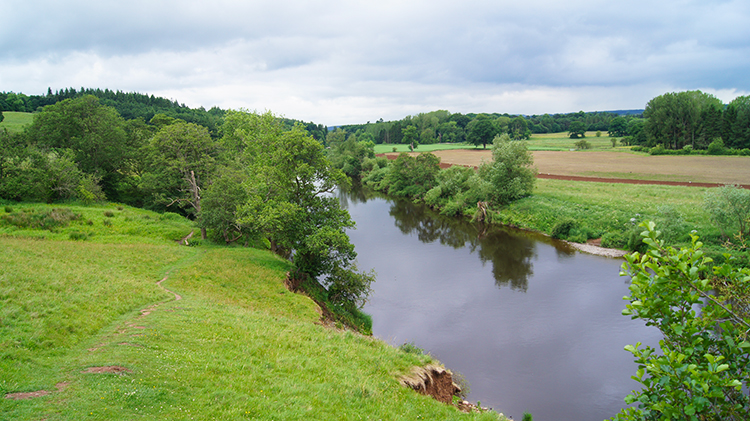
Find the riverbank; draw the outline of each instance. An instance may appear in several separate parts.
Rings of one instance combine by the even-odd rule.
[[[0,398],[0,414],[15,420],[146,419],[313,419],[406,418],[496,420],[497,414],[467,414],[401,386],[398,377],[430,362],[429,356],[407,353],[371,337],[323,326],[317,305],[306,296],[289,292],[282,281],[291,264],[264,249],[218,247],[195,239],[191,248],[175,243],[194,228],[192,222],[173,214],[158,214],[125,206],[105,205],[85,206],[56,206],[78,216],[54,230],[2,226],[0,264],[3,269],[0,349],[0,396],[27,396],[31,399]],[[51,206],[16,204],[15,211],[28,207],[47,208]]]

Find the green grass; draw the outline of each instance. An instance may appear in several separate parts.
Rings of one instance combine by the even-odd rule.
[[[527,142],[530,150],[557,150],[562,151],[576,149],[575,143],[582,139],[570,139],[566,131],[557,133],[533,134]],[[618,140],[617,147],[612,148],[611,139],[613,138],[608,137],[606,132],[603,132],[601,137],[596,137],[594,131],[588,131],[584,139],[591,145],[591,150],[605,150],[609,151],[616,150],[629,151],[629,147],[621,147]]]
[[[633,225],[632,219],[638,221],[659,219],[658,207],[669,205],[679,213],[685,222],[685,231],[682,236],[683,241],[688,241],[687,233],[694,228],[704,241],[716,244],[720,242],[720,234],[710,221],[708,213],[704,210],[703,201],[707,188],[693,187],[564,181],[560,180],[537,179],[534,194],[511,204],[501,210],[499,218],[501,222],[549,234],[557,222],[566,219],[573,219],[579,227],[584,227],[590,231],[592,238],[596,238],[608,232],[627,232]]]
[[[474,145],[463,143],[439,143],[437,144],[420,144],[414,152],[430,152],[438,150],[465,149],[474,149]],[[395,146],[397,152],[410,152],[409,145],[405,144],[377,144],[374,149],[376,154],[387,153],[392,153]]]
[[[542,150],[563,151],[575,149],[575,142],[582,139],[570,139],[566,131],[558,133],[533,134],[527,143],[530,150]],[[617,147],[612,148],[611,140],[604,131],[601,137],[596,137],[594,131],[586,132],[585,140],[591,144],[591,150],[624,151],[630,151],[629,147],[622,147],[618,142]],[[474,145],[466,143],[441,143],[437,144],[420,144],[415,152],[431,152],[437,150],[464,149],[476,149]],[[394,146],[397,152],[409,152],[409,145],[403,144],[379,144],[375,146],[375,153],[377,154],[393,152]]]
[[[308,297],[287,291],[282,281],[291,263],[263,250],[202,245],[194,247],[179,246],[172,240],[192,230],[192,223],[180,218],[114,205],[68,207],[81,217],[51,230],[14,229],[3,225],[0,243],[0,365],[0,394],[46,390],[54,392],[46,396],[24,400],[0,399],[0,418],[19,420],[248,419],[286,420],[397,419],[495,419],[495,414],[466,414],[400,386],[397,377],[430,360],[428,356],[400,351],[374,338],[321,326],[317,307]],[[67,240],[66,231],[82,226],[92,230],[86,241]],[[130,371],[118,374],[85,373],[86,368],[117,365]],[[12,205],[12,212],[44,212],[48,205]],[[179,301],[155,284],[167,274],[164,286],[182,296]],[[0,206],[0,218],[8,213]],[[57,392],[56,384],[67,384]]]
[[[22,132],[25,126],[31,124],[33,120],[33,114],[31,113],[18,112],[4,111],[3,114],[4,118],[2,122],[0,122],[0,131],[4,128],[8,130],[9,132],[14,133]]]

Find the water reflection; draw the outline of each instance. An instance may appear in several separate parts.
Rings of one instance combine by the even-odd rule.
[[[416,235],[422,243],[438,242],[443,245],[458,249],[466,247],[479,257],[482,264],[491,263],[493,276],[496,284],[499,288],[507,286],[516,291],[526,292],[529,278],[533,273],[533,261],[536,257],[536,241],[517,234],[512,235],[505,229],[481,224],[471,223],[463,219],[447,217],[431,210],[425,206],[415,206],[407,200],[389,199],[390,207],[389,213],[394,219],[395,226],[405,235]],[[365,203],[369,200],[381,196],[360,187],[338,192],[342,207],[348,208],[349,203]],[[559,253],[566,256],[574,252],[562,249]]]

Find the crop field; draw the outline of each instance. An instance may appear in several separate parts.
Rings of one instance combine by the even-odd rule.
[[[540,174],[646,180],[750,185],[750,157],[730,156],[655,156],[609,151],[595,151],[533,151],[534,163]],[[459,165],[478,166],[484,161],[488,162],[492,159],[490,150],[471,149],[437,151],[433,153],[441,158],[441,162]]]

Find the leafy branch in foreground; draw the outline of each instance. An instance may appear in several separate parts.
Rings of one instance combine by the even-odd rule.
[[[750,384],[750,342],[747,337],[750,332],[750,269],[736,268],[729,263],[708,267],[712,260],[704,256],[698,236],[691,233],[691,246],[678,250],[672,247],[665,247],[653,222],[640,224],[646,230],[641,234],[649,248],[643,255],[637,252],[627,256],[622,273],[631,277],[629,302],[622,314],[646,321],[647,326],[656,326],[665,337],[659,342],[660,352],[649,346],[641,348],[641,343],[624,347],[634,355],[638,368],[634,379],[643,385],[643,389],[626,396],[626,402],[637,406],[624,409],[614,420],[664,420],[679,419],[702,420],[745,420],[750,412],[750,398],[747,391]]]

